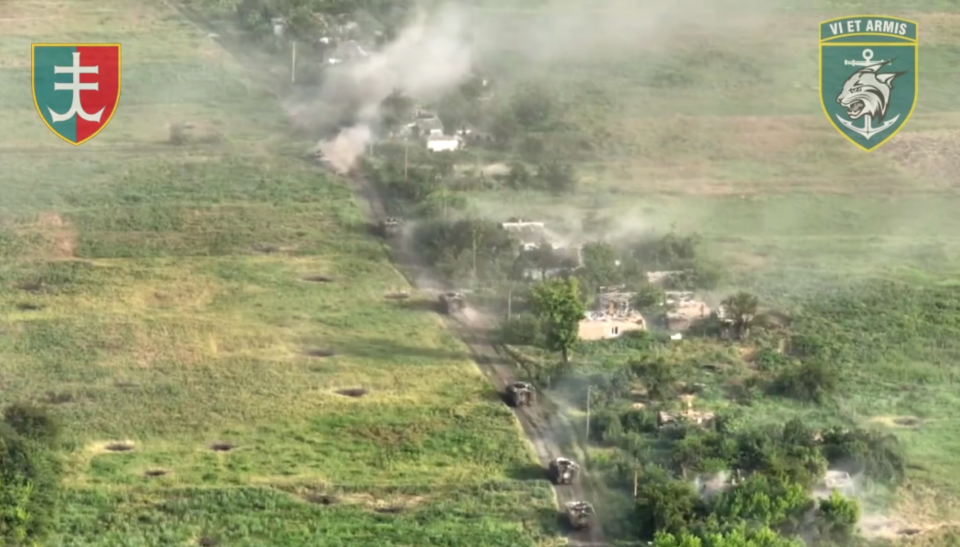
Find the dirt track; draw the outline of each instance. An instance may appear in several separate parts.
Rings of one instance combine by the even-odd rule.
[[[498,351],[490,336],[495,323],[477,311],[468,308],[464,313],[443,317],[449,328],[458,334],[471,351],[476,363],[500,393],[505,393],[505,387],[517,379],[515,366]],[[557,440],[572,436],[563,430],[564,425],[548,414],[541,405],[512,409],[545,470],[550,461],[559,456],[571,456],[562,451]],[[390,243],[394,262],[411,282],[421,288],[449,288],[411,253],[396,243]],[[373,224],[390,215],[381,197],[371,183],[361,176],[351,177],[361,198],[368,217]],[[588,490],[588,478],[582,477],[574,484],[554,487],[560,509],[566,502],[579,500],[592,501],[596,498]],[[586,530],[569,532],[570,544],[583,547],[604,545],[602,533],[598,525]]]
[[[497,351],[497,347],[490,338],[490,332],[495,323],[474,310],[464,314],[445,318],[448,327],[457,332],[472,352],[478,366],[490,380],[499,392],[503,393],[507,385],[517,379],[515,367]],[[512,409],[544,467],[544,478],[548,462],[559,456],[571,456],[561,450],[559,441],[573,436],[558,416],[551,416],[539,405]],[[409,280],[420,288],[442,288],[446,285],[432,272],[421,263],[413,253],[406,252],[398,244],[390,244],[393,261]],[[375,223],[389,215],[384,201],[370,182],[362,176],[352,176],[352,181],[370,222]],[[218,42],[229,54],[249,71],[251,76],[259,80],[280,99],[284,92],[268,77],[268,71],[255,60],[243,53],[242,48],[233,47],[228,39],[221,38]],[[575,484],[554,487],[561,510],[565,502],[578,500],[593,501],[596,493],[589,491],[590,477],[582,477]],[[600,527],[596,525],[587,530],[569,532],[570,544],[582,547],[599,547],[605,545]],[[219,34],[219,29],[196,12],[177,2],[163,1],[205,33]]]

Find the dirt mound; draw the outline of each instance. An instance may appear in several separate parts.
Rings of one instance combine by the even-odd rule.
[[[166,476],[169,472],[163,469],[150,469],[146,471],[145,470],[144,475],[148,477],[159,477]]]
[[[301,279],[304,281],[316,283],[329,283],[335,281],[331,277],[323,275],[317,274],[305,276]]]
[[[362,397],[368,393],[366,389],[360,388],[352,388],[348,389],[337,390],[335,393],[344,396],[354,398],[358,398]]]
[[[233,443],[227,442],[217,442],[210,445],[210,450],[217,452],[228,452],[233,450],[237,447]]]
[[[112,452],[125,452],[132,451],[136,448],[135,444],[131,441],[111,441],[104,446],[105,450]]]

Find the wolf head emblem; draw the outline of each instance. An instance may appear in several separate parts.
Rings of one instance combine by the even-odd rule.
[[[842,106],[847,109],[847,115],[852,121],[869,114],[875,122],[882,122],[886,114],[893,88],[892,84],[894,79],[907,72],[899,72],[877,73],[879,69],[890,64],[893,59],[864,67],[852,74],[844,83],[841,91],[836,100]]]

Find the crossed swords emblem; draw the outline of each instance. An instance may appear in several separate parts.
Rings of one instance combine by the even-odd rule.
[[[837,118],[842,125],[854,132],[859,134],[868,140],[873,136],[886,130],[896,123],[900,116],[899,114],[893,118],[883,123],[878,127],[874,128],[872,125],[872,116],[868,114],[864,115],[864,126],[861,128],[854,125],[853,121],[845,120],[839,114],[835,114]],[[873,61],[874,52],[870,49],[864,49],[862,53],[863,60],[845,60],[843,65],[860,67],[869,66],[875,63],[882,63],[887,61],[883,60]]]

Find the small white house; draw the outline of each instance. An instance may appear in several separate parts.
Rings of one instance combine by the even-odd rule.
[[[442,137],[438,138],[431,138],[427,140],[427,147],[431,152],[452,151],[460,150],[461,144],[458,139],[451,137]]]

